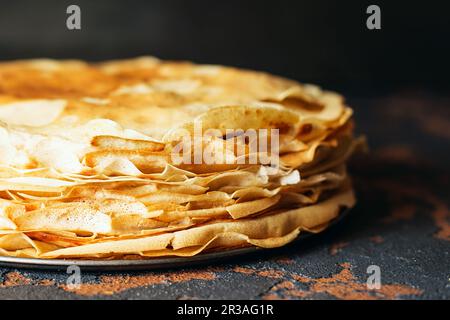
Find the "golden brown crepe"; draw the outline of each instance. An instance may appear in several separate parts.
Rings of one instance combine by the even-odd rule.
[[[218,66],[198,65],[186,62],[166,62],[150,57],[91,64],[80,61],[31,60],[0,63],[0,255],[42,258],[121,258],[125,256],[191,256],[209,250],[223,250],[250,245],[268,248],[281,246],[295,239],[300,232],[320,232],[344,209],[352,207],[355,201],[350,180],[346,170],[346,161],[364,142],[353,137],[352,111],[338,94],[263,73]],[[195,162],[197,146],[210,151],[211,161]],[[264,140],[277,147],[276,152],[251,148]],[[174,157],[182,149],[184,157]],[[246,135],[254,130],[258,135]]]

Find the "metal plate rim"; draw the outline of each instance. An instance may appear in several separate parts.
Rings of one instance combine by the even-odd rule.
[[[177,267],[193,265],[206,262],[216,261],[221,259],[234,257],[252,253],[263,249],[255,247],[246,247],[217,252],[212,252],[189,257],[168,257],[160,258],[140,259],[94,260],[56,259],[21,258],[0,256],[0,265],[5,266],[23,268],[50,269],[63,269],[69,266],[74,265],[84,269],[95,270],[114,270],[137,269],[145,268],[146,269],[160,269],[166,267]]]

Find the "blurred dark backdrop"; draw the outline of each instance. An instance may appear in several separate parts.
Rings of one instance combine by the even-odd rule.
[[[448,91],[450,84],[449,77],[450,35],[450,12],[444,1],[332,1],[240,0],[215,1],[211,0],[165,1],[60,0],[50,1],[23,0],[7,1],[0,0],[0,60],[40,57],[65,58],[79,58],[93,60],[128,57],[149,54],[166,59],[183,59],[203,63],[215,63],[264,70],[303,81],[317,83],[336,90],[364,90],[410,88],[422,88]],[[69,31],[66,27],[66,7],[71,4],[80,5],[82,12],[82,31]],[[373,31],[366,29],[366,9],[369,4],[379,4],[382,14],[382,29]]]

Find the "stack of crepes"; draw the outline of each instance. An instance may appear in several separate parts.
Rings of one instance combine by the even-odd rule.
[[[346,168],[346,160],[363,142],[353,137],[352,111],[338,94],[263,73],[210,65],[197,65],[186,62],[166,62],[150,57],[90,64],[79,61],[34,60],[0,63],[0,254],[7,256],[43,258],[126,259],[165,256],[192,256],[202,252],[252,246],[269,248],[281,246],[293,240],[302,232],[320,232],[343,210],[354,205],[355,199]],[[251,139],[240,139],[239,134],[227,134],[229,129],[249,130],[278,129],[278,161],[276,166],[268,162],[242,163],[236,147],[244,145],[244,158],[249,159]],[[209,163],[186,163],[173,158],[175,148],[181,146],[193,155],[194,146],[184,140],[186,133],[204,147],[214,146],[214,157],[228,161]],[[195,126],[215,130],[216,135],[196,136]],[[277,156],[266,151],[265,159]],[[274,138],[268,133],[268,142]]]

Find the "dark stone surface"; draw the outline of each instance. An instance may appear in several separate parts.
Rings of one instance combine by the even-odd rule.
[[[448,89],[450,42],[446,40],[450,31],[449,6],[447,1],[400,1],[376,0],[382,11],[382,30],[368,30],[366,26],[367,7],[375,1],[365,0],[348,0],[344,1],[326,0],[304,1],[291,0],[263,1],[256,0],[250,1],[235,0],[219,1],[199,0],[187,2],[183,0],[135,0],[131,1],[115,0],[55,0],[51,1],[17,0],[13,1],[1,1],[0,20],[0,60],[5,60],[41,57],[62,58],[75,58],[93,60],[115,59],[149,54],[172,60],[184,59],[203,63],[224,64],[271,72],[305,82],[340,88],[365,88],[419,85],[434,89],[438,86]],[[71,31],[66,28],[67,6],[77,4],[81,9],[81,30]]]
[[[49,272],[0,268],[0,298],[41,299],[220,299],[228,298],[241,299],[450,299],[450,256],[449,171],[450,121],[449,96],[405,92],[376,98],[351,98],[348,103],[354,107],[358,131],[367,135],[371,151],[369,155],[354,159],[351,167],[358,196],[358,203],[345,220],[321,234],[283,248],[263,252],[217,264],[176,270],[120,273],[82,273],[82,285],[72,291],[65,286],[68,275],[63,272]],[[368,276],[367,267],[376,264],[381,270],[381,290],[369,290],[366,285]]]

